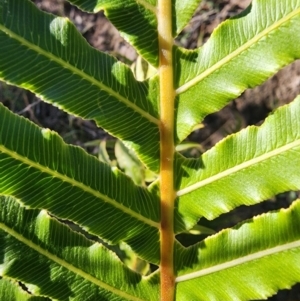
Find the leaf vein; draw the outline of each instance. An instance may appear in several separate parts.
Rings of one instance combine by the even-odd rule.
[[[273,24],[251,39],[248,40],[245,44],[238,48],[230,54],[226,56],[222,59],[213,65],[202,73],[192,79],[176,89],[176,94],[178,95],[186,91],[210,75],[214,72],[218,70],[224,65],[228,63],[243,52],[247,50],[261,39],[266,36],[271,32],[276,29],[295,16],[300,13],[300,8],[293,11],[287,15],[283,18],[274,23]]]
[[[276,149],[266,153],[257,157],[244,162],[233,167],[223,171],[210,177],[195,183],[182,189],[176,192],[178,197],[189,193],[204,186],[212,183],[223,178],[233,174],[237,172],[247,168],[271,158],[279,155],[296,147],[300,146],[300,139],[297,140]]]
[[[44,256],[50,260],[62,266],[72,272],[82,277],[98,286],[107,290],[115,294],[125,298],[129,300],[136,301],[143,301],[143,299],[133,296],[123,291],[111,286],[104,282],[85,272],[84,271],[52,253],[49,252],[25,237],[4,224],[0,222],[0,227],[6,232],[15,238],[40,254]]]
[[[293,242],[281,245],[268,249],[251,254],[226,262],[195,272],[190,273],[180,276],[178,276],[175,280],[176,283],[185,281],[201,277],[220,271],[237,266],[243,264],[269,256],[282,252],[291,250],[296,248],[300,248],[300,240],[298,240]]]
[[[21,162],[29,166],[37,169],[44,173],[46,173],[52,176],[77,187],[84,191],[88,192],[98,198],[102,199],[103,201],[108,203],[127,214],[155,228],[159,228],[159,223],[158,223],[143,216],[104,194],[78,181],[49,168],[27,158],[0,145],[0,151]]]
[[[69,63],[54,55],[50,52],[44,50],[38,46],[26,40],[20,36],[16,34],[4,26],[0,25],[0,30],[1,30],[12,38],[18,41],[30,49],[46,57],[50,60],[54,61],[65,68],[78,75],[92,84],[98,87],[114,97],[132,109],[140,114],[148,120],[156,125],[160,124],[159,120],[147,112],[142,109],[125,97],[121,95],[111,88],[105,85],[101,82],[93,77],[94,76],[89,75],[82,70],[79,69]]]

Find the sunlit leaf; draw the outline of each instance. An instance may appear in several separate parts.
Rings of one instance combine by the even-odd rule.
[[[101,162],[94,157],[87,154],[81,148],[65,144],[56,133],[46,129],[42,129],[21,117],[15,115],[0,104],[0,193],[17,197],[26,207],[45,209],[60,218],[70,220],[78,224],[90,233],[101,237],[111,243],[116,243],[122,240],[126,241],[131,247],[143,257],[153,262],[159,262],[159,249],[155,250],[158,246],[159,210],[159,200],[145,189],[135,185],[129,178],[117,170],[112,171],[110,166]],[[154,249],[143,248],[150,241]]]
[[[178,275],[176,279],[177,285],[177,300],[195,300],[199,301],[216,300],[228,301],[237,300],[241,301],[266,299],[280,289],[289,288],[300,280],[300,200],[297,200],[290,208],[256,217],[231,229],[224,230],[217,234],[206,239],[202,242],[187,249],[182,249],[177,255],[177,261]]]
[[[199,160],[178,158],[177,172],[178,176],[178,210],[177,214],[178,220],[183,220],[188,228],[193,226],[202,215],[210,220],[241,205],[250,205],[255,204],[282,192],[300,189],[300,162],[299,158],[300,152],[300,95],[294,102],[279,109],[267,118],[264,124],[260,127],[252,126],[226,138],[201,156]]]
[[[158,66],[158,42],[157,19],[157,0],[128,0],[124,1],[120,0],[115,1],[107,0],[70,0],[71,3],[88,12],[97,12],[100,10],[104,10],[106,16],[117,28],[121,34],[130,44],[134,46],[141,56],[151,64],[156,67]],[[175,38],[187,24],[192,16],[200,1],[198,0],[173,0],[173,12],[172,27],[173,35]]]
[[[176,47],[174,65],[176,77],[177,111],[177,138],[180,142],[193,130],[194,126],[203,121],[204,116],[219,110],[242,93],[246,89],[260,84],[284,66],[300,57],[300,49],[299,45],[300,35],[300,2],[287,0],[271,0],[267,1],[254,1],[241,15],[225,21],[215,30],[205,45],[195,50],[188,50]]]
[[[71,231],[69,227],[59,223],[43,210],[27,210],[19,205],[14,198],[0,197],[0,251],[4,256],[1,265],[1,276],[15,279],[23,282],[33,294],[52,298],[56,300],[69,300],[69,296],[76,296],[75,300],[131,300],[136,301],[157,300],[158,291],[153,279],[143,277],[124,266],[114,253],[108,250],[100,244],[87,240],[84,236]]]
[[[134,149],[146,165],[158,172],[159,156],[159,125],[157,101],[157,95],[153,94],[156,89],[156,83],[149,84],[136,81],[129,67],[118,61],[113,57],[93,49],[80,34],[68,19],[47,14],[40,11],[29,1],[20,0],[0,1],[0,45],[2,53],[7,55],[0,55],[0,79],[27,89],[33,92],[46,101],[51,103],[68,112],[86,119],[92,119],[100,126],[113,135],[123,140],[130,148]],[[122,120],[122,125],[118,125],[114,122],[115,118]],[[143,128],[138,136],[136,128]],[[26,53],[26,60],[19,59]]]

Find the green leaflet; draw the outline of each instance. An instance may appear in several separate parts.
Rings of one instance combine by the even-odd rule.
[[[173,7],[173,18],[172,22],[173,30],[173,36],[176,37],[184,28],[188,23],[192,17],[196,9],[202,1],[203,0],[174,0],[175,3]]]
[[[3,278],[1,279],[0,280],[0,300],[11,301],[48,301],[51,299],[41,297],[33,296],[28,293],[27,293],[20,288],[17,283],[13,283],[13,282]]]
[[[159,221],[159,199],[148,192],[145,188],[137,186],[126,176],[119,171],[112,171],[109,165],[101,162],[78,147],[65,144],[57,134],[46,129],[42,129],[25,119],[14,114],[0,104],[0,194],[12,195],[18,199],[27,207],[45,209],[60,218],[70,220],[78,224],[90,233],[100,236],[111,243],[116,243],[121,240],[125,241],[142,257],[154,263],[159,263],[159,237],[158,233]],[[147,247],[148,243],[151,248]]]
[[[289,209],[283,209],[279,211],[262,215],[247,221],[231,229],[224,230],[217,234],[206,239],[201,243],[187,249],[183,249],[176,254],[178,272],[176,296],[178,300],[216,301],[220,300],[225,301],[239,300],[240,301],[264,299],[274,294],[277,290],[288,288],[300,280],[300,200],[296,200]]]
[[[123,140],[126,145],[134,149],[145,164],[154,171],[158,171],[159,161],[159,153],[158,104],[156,91],[157,85],[156,81],[140,83],[136,81],[130,69],[114,58],[91,48],[69,20],[41,12],[29,1],[20,0],[0,1],[0,46],[2,55],[0,57],[0,78],[6,81],[30,90],[46,101],[51,103],[68,112],[86,119],[93,119],[100,126],[113,135]],[[122,124],[115,124],[117,119],[122,120]],[[26,52],[26,60],[21,59]]]
[[[43,210],[27,210],[19,205],[14,198],[7,197],[0,197],[0,228],[1,276],[7,277],[22,281],[34,295],[47,296],[61,301],[74,300],[108,300],[130,300],[135,301],[158,300],[157,277],[144,277],[130,270],[122,264],[115,254],[100,244],[88,240],[83,236],[74,232],[68,227],[58,222]]]
[[[300,95],[293,103],[278,110],[259,127],[251,127],[227,138],[205,153],[197,160],[183,158],[177,151],[174,167],[176,198],[174,234],[172,228],[173,206],[162,206],[166,218],[161,220],[159,192],[159,181],[172,189],[172,181],[163,181],[161,176],[148,188],[137,185],[123,173],[89,155],[79,147],[67,146],[56,133],[38,127],[0,105],[0,298],[6,299],[1,289],[9,291],[9,297],[30,300],[12,281],[21,282],[40,300],[116,301],[120,300],[157,301],[168,279],[172,278],[173,259],[168,252],[163,253],[165,240],[160,246],[160,231],[167,229],[168,235],[194,231],[201,216],[212,219],[241,205],[252,205],[284,191],[300,189]],[[160,160],[160,147],[169,149],[163,134],[160,142],[160,120],[173,120],[172,107],[160,116],[160,92],[165,82],[159,87],[159,71],[145,81],[137,81],[129,67],[108,55],[101,53],[89,46],[69,20],[40,12],[29,0],[0,0],[0,79],[30,90],[45,100],[70,113],[92,120],[122,141],[130,150],[116,147],[116,157],[120,167],[136,176],[134,170],[159,172]],[[300,0],[254,0],[251,6],[242,14],[219,26],[205,45],[194,52],[173,46],[174,79],[177,98],[175,130],[177,143],[184,139],[206,115],[218,110],[247,88],[256,86],[283,66],[300,57]],[[176,300],[219,301],[265,298],[279,289],[289,287],[300,280],[300,199],[288,209],[262,215],[233,228],[224,230],[189,248],[183,248],[175,238],[174,264],[176,280]],[[72,0],[74,4],[87,11],[94,12],[104,9],[105,13],[122,34],[156,70],[159,60],[156,0]],[[122,242],[122,246],[135,252],[134,256],[122,259],[138,262],[138,255],[147,266],[160,264],[160,250],[171,262],[163,261],[157,271],[146,277],[132,271],[104,246],[70,229],[62,220],[72,221],[87,232],[111,244]],[[172,33],[174,38],[187,23],[198,4],[197,0],[173,0]],[[131,154],[132,149],[142,161],[141,165]],[[144,184],[144,176],[135,178],[136,183]],[[172,164],[164,170],[173,175]],[[169,156],[163,156],[165,161],[171,162]],[[167,84],[172,82],[170,71]]]
[[[127,1],[117,0],[113,1],[109,0],[71,0],[69,2],[77,6],[84,11],[93,12],[104,10],[106,16],[120,32],[124,38],[126,40],[137,49],[140,55],[151,64],[156,67],[158,67],[158,44],[157,29],[156,10],[155,3],[143,0],[125,0]]]
[[[158,66],[158,41],[156,0],[151,1],[145,0],[117,0],[113,1],[109,0],[70,0],[69,2],[77,6],[81,9],[90,12],[96,12],[103,9],[107,18],[109,19],[120,32],[123,37],[133,46],[134,46],[141,56],[151,64],[156,67]],[[187,24],[190,20],[195,10],[201,1],[198,0],[173,0],[173,18],[172,22],[173,30],[173,35],[175,38]]]
[[[258,0],[252,2],[251,6],[239,16],[235,17],[224,22],[215,30],[207,43],[199,49],[192,51],[176,47],[174,50],[175,85],[177,96],[177,130],[176,139],[181,142],[203,118],[209,114],[219,110],[242,93],[245,89],[259,85],[282,67],[300,57],[300,1],[279,0]]]
[[[300,162],[299,158],[300,150],[300,95],[291,104],[281,107],[268,117],[263,125],[259,127],[253,126],[247,128],[238,133],[225,138],[213,148],[201,156],[199,160],[189,160],[178,157],[176,170],[178,175],[177,194],[179,198],[177,206],[177,219],[184,222],[186,228],[191,228],[202,215],[210,220],[241,205],[252,205],[285,191],[300,189]]]
[[[124,169],[124,173],[130,177],[134,182],[137,185],[145,186],[144,180],[145,178],[145,171],[143,166],[139,160],[135,157],[133,153],[124,146],[121,141],[116,141],[115,148],[115,154],[118,164],[123,171]]]

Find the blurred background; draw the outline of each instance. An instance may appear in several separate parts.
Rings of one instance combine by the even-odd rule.
[[[0,82],[0,101],[16,113],[28,118],[40,126],[54,130],[60,134],[67,143],[81,146],[101,160],[122,169],[139,184],[146,185],[155,179],[156,175],[146,171],[131,152],[104,131],[96,127],[94,122],[76,117],[63,112],[51,105],[43,102],[28,91],[23,90]],[[280,71],[262,85],[253,89],[246,90],[242,95],[220,111],[206,117],[204,121],[187,139],[180,149],[185,156],[192,157],[197,157],[225,137],[236,132],[249,125],[260,125],[269,114],[278,107],[291,101],[300,93],[300,59]],[[105,17],[103,13],[91,14],[84,13],[64,0],[34,0],[33,2],[42,10],[58,15],[68,17],[91,45],[100,50],[112,54],[132,68],[138,78],[143,79],[143,75],[140,70],[147,68],[133,48],[120,36],[118,32]],[[176,44],[185,48],[194,49],[204,44],[218,24],[230,17],[237,15],[249,5],[252,0],[203,0],[199,6],[189,24],[176,39]],[[241,221],[261,213],[288,207],[295,199],[300,197],[299,191],[292,191],[280,195],[254,206],[247,207],[243,206],[210,222],[201,219],[201,225],[217,231],[235,225]],[[275,296],[269,298],[270,301],[300,301],[300,283],[289,290],[282,290]],[[177,237],[185,245],[189,245],[204,239],[206,234],[199,235],[182,234]]]

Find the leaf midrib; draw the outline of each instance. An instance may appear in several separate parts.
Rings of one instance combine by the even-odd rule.
[[[261,259],[267,256],[270,256],[282,252],[291,250],[296,248],[300,248],[300,239],[293,242],[288,243],[284,244],[268,249],[260,251],[226,262],[207,268],[198,271],[185,274],[177,277],[174,281],[177,283],[197,278],[201,277],[227,269],[247,263],[252,261]]]
[[[178,197],[192,192],[202,187],[224,178],[244,169],[248,168],[271,158],[279,155],[296,147],[300,146],[300,138],[294,141],[281,147],[271,151],[263,154],[255,158],[245,161],[244,162],[221,172],[205,179],[197,182],[176,192]]]
[[[0,223],[0,227],[6,232],[30,248],[36,251],[50,260],[56,263],[70,271],[80,276],[88,281],[93,283],[98,286],[107,290],[119,296],[127,299],[133,301],[145,301],[145,300],[135,297],[104,282],[85,272],[84,271],[68,262],[43,248],[32,241],[26,238],[22,235],[16,231],[2,223]]]
[[[33,161],[28,158],[8,149],[4,146],[0,144],[0,151],[8,155],[12,158],[21,162],[24,164],[37,169],[41,172],[48,174],[52,176],[79,188],[91,194],[101,200],[108,203],[116,208],[133,217],[138,220],[142,221],[144,223],[156,228],[159,228],[159,223],[156,222],[141,215],[120,203],[113,199],[88,186],[83,183],[69,177],[47,167],[42,165],[37,162]]]
[[[26,40],[6,27],[0,24],[0,30],[1,30],[12,38],[16,40],[30,49],[34,51],[40,55],[47,57],[50,61],[54,61],[60,65],[64,68],[69,70],[87,81],[103,90],[117,99],[121,102],[135,111],[148,120],[152,123],[159,125],[160,123],[159,119],[156,118],[136,105],[128,99],[117,93],[116,91],[97,80],[92,76],[91,76],[67,62],[60,58],[54,55],[50,52],[48,52],[36,45]]]
[[[231,53],[219,61],[191,80],[185,83],[176,89],[176,94],[178,95],[186,91],[210,75],[214,72],[218,70],[224,65],[228,63],[235,58],[248,49],[256,43],[261,39],[266,36],[271,32],[276,29],[295,16],[300,13],[300,8],[293,11],[284,17],[265,29],[260,33],[251,39]]]

